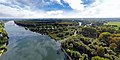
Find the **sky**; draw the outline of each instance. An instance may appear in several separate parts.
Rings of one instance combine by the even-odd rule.
[[[120,16],[120,0],[0,0],[0,18],[119,18]]]

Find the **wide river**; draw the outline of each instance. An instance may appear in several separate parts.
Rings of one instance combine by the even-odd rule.
[[[5,28],[8,33],[9,39],[9,43],[7,47],[7,51],[0,57],[0,60],[65,60],[65,56],[63,52],[61,51],[60,50],[60,43],[57,42],[53,39],[52,39],[49,37],[45,35],[40,35],[42,34],[37,33],[27,30],[24,29],[26,28],[17,25],[13,22],[15,21],[10,21],[5,23]],[[59,49],[59,53],[58,51]]]

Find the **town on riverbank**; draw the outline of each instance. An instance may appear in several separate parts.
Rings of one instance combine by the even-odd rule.
[[[17,25],[25,27],[26,31],[28,29],[34,32],[37,32],[41,34],[50,36],[52,38],[61,43],[61,47],[68,57],[68,59],[73,60],[105,60],[120,60],[120,31],[119,20],[79,20],[73,19],[69,20],[63,19],[54,19],[50,20],[50,19],[37,20],[33,19],[34,20],[18,20],[14,21]]]

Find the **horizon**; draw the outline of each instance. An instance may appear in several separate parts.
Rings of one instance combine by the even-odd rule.
[[[7,21],[12,20],[17,20],[15,21],[20,20],[36,20],[34,21],[39,20],[54,20],[52,21],[59,20],[66,21],[66,20],[70,21],[68,20],[75,21],[80,21],[85,20],[89,20],[93,21],[91,20],[96,21],[115,21],[120,22],[120,18],[0,18],[0,22],[1,21],[7,20],[5,21],[9,20]]]
[[[1,19],[120,19],[120,17],[102,17],[104,18],[98,17],[88,17],[84,18],[0,18]]]

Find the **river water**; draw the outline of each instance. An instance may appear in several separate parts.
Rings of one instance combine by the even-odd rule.
[[[60,45],[59,43],[49,37],[45,35],[40,35],[42,34],[37,33],[27,30],[26,30],[22,27],[15,24],[14,21],[10,21],[5,23],[5,28],[8,33],[9,39],[9,43],[7,47],[7,51],[0,57],[0,60],[64,60],[65,56],[63,52],[62,51],[58,51],[60,52],[58,54],[57,51],[60,50]]]

